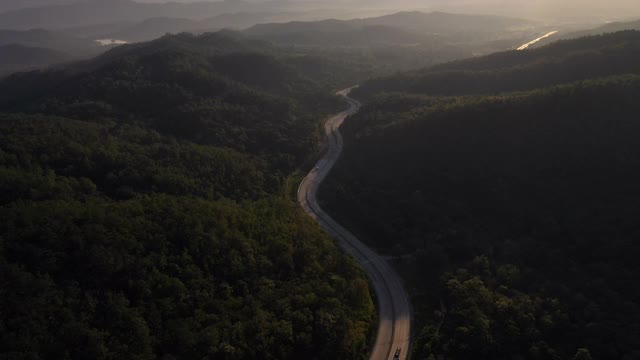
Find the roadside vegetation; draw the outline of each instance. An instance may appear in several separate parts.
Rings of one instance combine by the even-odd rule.
[[[120,48],[94,60],[65,69],[14,75],[0,82],[0,271],[3,283],[0,292],[0,357],[10,359],[249,359],[362,359],[367,352],[375,309],[366,278],[360,268],[284,193],[290,173],[316,152],[322,118],[342,108],[342,102],[328,91],[328,85],[315,82],[289,63],[286,55],[276,56],[221,34],[199,37],[180,35],[151,43]]]
[[[368,100],[362,110],[344,123],[345,154],[321,191],[320,198],[339,220],[351,225],[371,246],[393,255],[411,291],[417,319],[414,359],[493,359],[632,359],[639,356],[640,293],[635,283],[640,274],[636,259],[640,254],[637,238],[638,191],[640,154],[638,120],[640,88],[636,57],[640,36],[632,31],[563,42],[539,50],[501,54],[444,65],[413,74],[404,74],[364,84],[356,93]],[[476,78],[490,81],[464,84]],[[387,87],[394,93],[382,93]],[[576,66],[575,59],[585,66]]]

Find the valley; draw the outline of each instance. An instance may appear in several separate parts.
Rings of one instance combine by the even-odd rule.
[[[104,0],[4,1],[0,10],[0,359],[185,360],[189,359],[486,360],[579,360],[640,358],[639,229],[637,225],[639,182],[640,6],[629,0],[576,2],[420,1]]]

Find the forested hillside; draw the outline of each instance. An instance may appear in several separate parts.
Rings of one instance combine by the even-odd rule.
[[[525,90],[592,78],[638,72],[640,71],[640,31],[626,31],[616,33],[559,42],[537,49],[496,53],[487,56],[443,64],[412,72],[402,73],[366,82],[354,95],[364,98],[382,92],[404,92],[438,96],[451,95],[493,94],[501,92]]]
[[[287,46],[298,50],[311,51],[316,50],[335,58],[352,59],[361,61],[374,68],[377,76],[429,66],[452,60],[465,58],[478,54],[486,54],[496,51],[502,51],[522,43],[535,34],[535,23],[526,20],[494,16],[452,14],[439,12],[425,12],[413,11],[396,13],[385,16],[344,20],[301,21],[260,24],[242,31],[243,35],[272,42],[281,46]]]
[[[218,35],[196,37],[185,35],[165,38],[153,43],[124,47],[89,62],[54,70],[14,75],[0,82],[0,267],[3,282],[0,292],[0,358],[17,359],[361,359],[367,352],[375,310],[363,272],[283,193],[286,177],[315,151],[322,117],[344,106],[327,88],[301,73],[295,65],[305,61],[258,50]]]
[[[227,38],[224,34],[208,34],[200,37],[184,34],[165,38],[152,43],[119,48],[83,65],[88,71],[78,71],[74,68],[15,75],[0,83],[0,105],[5,111],[49,114],[89,121],[109,119],[119,123],[132,123],[148,127],[162,133],[201,144],[228,147],[241,151],[262,156],[278,171],[285,174],[316,150],[319,119],[342,106],[336,97],[285,61],[263,52],[251,51],[253,44]]]
[[[402,87],[414,93],[371,94],[369,84],[360,93],[371,97],[359,114],[345,121],[345,154],[319,196],[342,223],[348,224],[372,245],[397,257],[395,262],[411,288],[418,326],[414,359],[508,359],[633,359],[640,356],[640,294],[634,280],[640,276],[637,216],[640,174],[639,113],[640,79],[634,57],[640,41],[636,32],[560,43],[540,50],[503,54],[451,64],[425,71],[415,84],[428,84],[429,88]],[[481,75],[493,78],[481,91],[466,90],[459,74],[466,79]],[[536,81],[514,83],[511,70]],[[585,67],[569,67],[566,59],[576,55]],[[376,92],[385,90],[388,78],[375,83]],[[505,94],[505,84],[524,91]],[[555,76],[562,67],[571,76]],[[396,82],[391,82],[390,90],[399,90]],[[605,73],[632,74],[604,77]],[[422,82],[434,74],[440,79]],[[586,79],[561,85],[567,80]],[[413,78],[411,73],[396,78]],[[453,94],[457,96],[432,96],[436,94]],[[438,84],[448,90],[439,92]],[[579,48],[580,56],[571,53]]]

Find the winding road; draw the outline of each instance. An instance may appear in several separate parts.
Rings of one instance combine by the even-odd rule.
[[[316,220],[327,233],[338,240],[340,245],[345,251],[356,259],[364,269],[375,290],[379,316],[379,325],[375,344],[370,355],[370,360],[384,360],[393,359],[398,349],[400,349],[399,359],[407,359],[409,352],[412,315],[409,298],[398,275],[384,259],[357,239],[354,235],[329,216],[319,205],[317,201],[317,193],[319,186],[329,173],[342,153],[343,147],[343,140],[338,128],[343,122],[347,116],[357,113],[361,104],[348,96],[351,89],[346,89],[337,93],[346,98],[350,105],[349,109],[327,120],[325,124],[325,132],[328,138],[328,150],[324,157],[320,159],[314,168],[303,180],[298,190],[298,201],[305,211]]]

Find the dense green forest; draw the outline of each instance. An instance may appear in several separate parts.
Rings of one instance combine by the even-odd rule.
[[[456,96],[434,96],[429,92],[375,94],[368,87],[359,92],[370,99],[363,109],[344,123],[345,154],[321,190],[320,198],[337,218],[355,230],[372,246],[395,256],[395,264],[402,273],[413,296],[417,325],[414,352],[415,359],[635,359],[640,357],[640,294],[636,282],[640,276],[638,234],[640,164],[639,75],[631,74],[601,78],[603,68],[616,73],[637,72],[634,67],[625,67],[640,42],[637,33],[623,33],[562,43],[538,50],[502,54],[443,66],[439,69],[470,67],[459,73],[476,74],[479,67],[500,69],[513,57],[525,64],[543,52],[550,55],[533,60],[537,74],[554,74],[556,65],[564,63],[562,52],[572,53],[576,48],[594,44],[594,50],[583,55],[586,64],[604,61],[599,67],[577,69],[569,76],[594,79],[537,88],[533,83],[521,84],[530,90],[503,94],[503,84],[513,84],[498,70],[490,89],[471,96],[461,85]],[[599,56],[604,39],[619,45],[620,56]],[[444,70],[425,69],[445,79],[428,83],[456,89]],[[538,80],[536,84],[561,83],[561,79],[550,75]],[[529,66],[514,65],[525,75]]]
[[[283,191],[283,184],[292,171],[315,152],[322,117],[343,107],[343,103],[328,91],[329,86],[303,75],[294,64],[307,64],[304,59],[288,59],[286,54],[275,55],[222,35],[184,36],[167,37],[156,42],[120,48],[88,62],[61,69],[13,75],[0,83],[0,354],[5,359],[361,359],[366,355],[374,319],[374,307],[365,275]]]
[[[294,66],[264,51],[257,51],[262,44],[246,43],[222,34],[209,34],[199,37],[183,34],[164,38],[154,42],[119,48],[85,64],[75,67],[12,75],[0,83],[0,105],[4,111],[49,114],[87,121],[112,121],[148,127],[161,133],[201,144],[226,147],[261,156],[271,164],[275,172],[285,174],[316,150],[319,121],[322,117],[340,107],[340,101],[321,85],[306,76]]]

